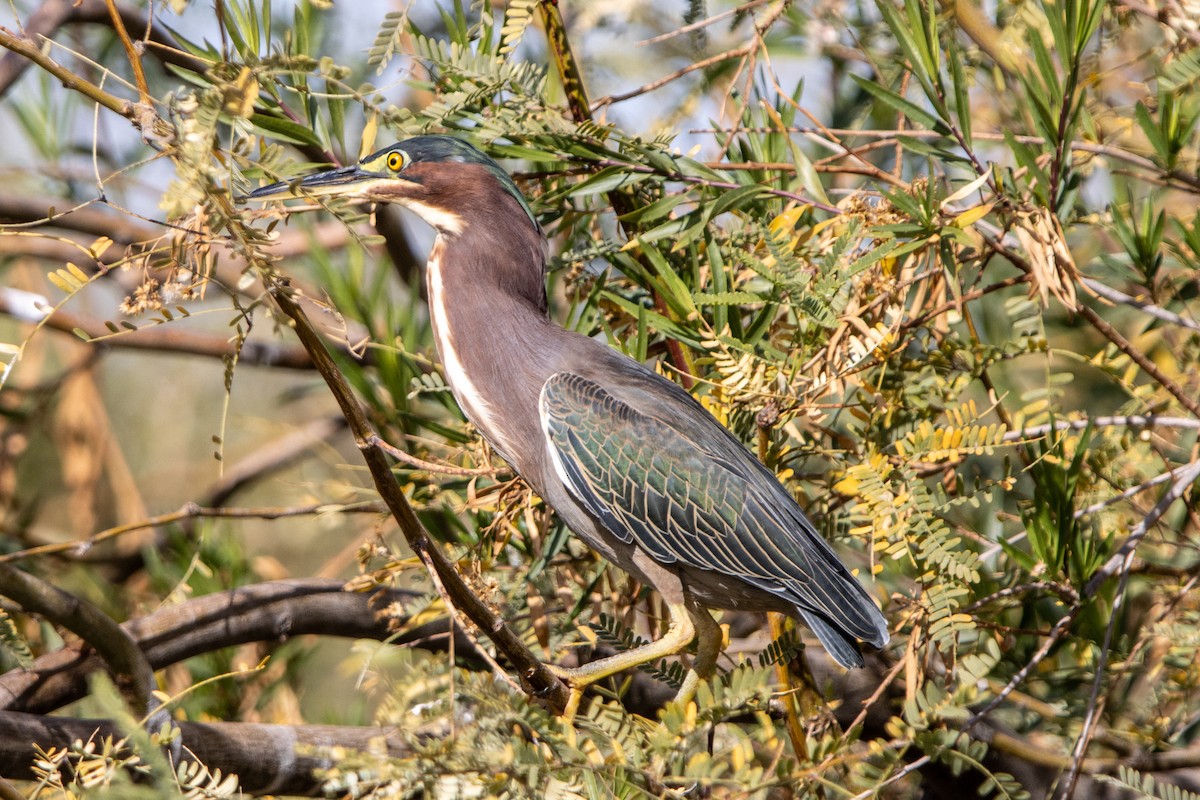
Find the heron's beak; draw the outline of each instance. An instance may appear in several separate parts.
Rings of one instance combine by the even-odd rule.
[[[317,173],[290,181],[273,183],[260,188],[243,197],[247,200],[262,201],[328,195],[334,195],[342,197],[352,197],[359,194],[379,178],[379,176],[365,171],[358,164],[350,166]]]

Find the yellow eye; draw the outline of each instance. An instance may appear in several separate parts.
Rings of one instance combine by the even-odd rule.
[[[393,171],[398,171],[404,166],[404,157],[398,152],[393,152],[388,154],[386,161],[386,164],[389,169]]]

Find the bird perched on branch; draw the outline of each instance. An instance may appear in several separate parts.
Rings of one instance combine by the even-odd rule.
[[[460,138],[434,135],[416,137],[387,147],[350,166],[262,187],[248,197],[264,201],[312,195],[405,205],[437,231],[427,268],[429,306],[436,344],[449,386],[465,414],[494,449],[554,509],[569,528],[605,558],[662,593],[672,618],[666,635],[650,644],[571,669],[554,670],[571,685],[573,708],[585,686],[634,666],[680,652],[697,638],[699,649],[678,696],[685,700],[714,670],[723,637],[707,608],[782,612],[805,621],[835,660],[846,667],[862,666],[859,640],[880,648],[890,640],[886,619],[773,474],[682,388],[598,341],[563,329],[549,320],[545,284],[546,240],[533,212],[512,179],[496,162]]]

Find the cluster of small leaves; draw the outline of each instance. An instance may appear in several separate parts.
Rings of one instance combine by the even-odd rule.
[[[325,789],[358,797],[424,796],[451,797],[478,792],[501,798],[614,797],[682,791],[690,786],[705,786],[749,798],[764,797],[777,782],[755,754],[760,747],[778,754],[785,745],[766,712],[772,671],[742,666],[701,689],[694,705],[667,707],[660,726],[634,716],[616,702],[596,700],[582,708],[573,725],[566,725],[524,697],[512,693],[485,674],[451,670],[445,661],[403,651],[388,665],[388,688],[377,720],[408,752],[400,757],[338,752],[335,766],[324,774]],[[751,719],[750,724],[728,720]]]
[[[65,797],[89,796],[100,797],[122,797],[131,800],[171,797],[186,800],[215,800],[242,796],[237,775],[223,775],[220,770],[211,770],[197,761],[180,761],[169,787],[138,786],[131,782],[131,775],[140,775],[144,780],[151,770],[132,749],[128,741],[106,737],[100,740],[76,741],[69,746],[46,749],[34,744],[35,758],[32,766],[37,792]]]
[[[12,663],[27,669],[34,659],[27,640],[20,632],[11,616],[4,610],[0,608],[0,645],[3,645],[3,661],[5,665]]]
[[[1121,766],[1117,775],[1104,775],[1099,777],[1102,782],[1135,793],[1133,796],[1147,800],[1200,800],[1200,794],[1170,783],[1157,781],[1153,775],[1143,774],[1132,768]]]

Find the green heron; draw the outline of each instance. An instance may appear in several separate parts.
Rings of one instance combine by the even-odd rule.
[[[497,163],[471,145],[451,136],[414,137],[376,152],[355,165],[265,186],[249,195],[254,201],[321,195],[404,205],[438,232],[427,261],[428,295],[433,332],[447,381],[461,409],[499,455],[556,511],[565,524],[603,557],[662,593],[671,615],[666,635],[644,646],[571,669],[554,669],[571,686],[573,706],[587,685],[640,664],[676,654],[698,639],[697,653],[678,696],[689,699],[699,681],[713,674],[723,637],[707,608],[781,612],[804,620],[838,664],[862,666],[859,639],[879,648],[889,641],[888,623],[876,605],[812,525],[785,486],[684,389],[597,340],[560,328],[549,320],[545,281],[546,241],[537,219],[512,179]]]

